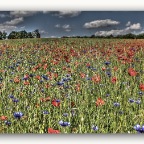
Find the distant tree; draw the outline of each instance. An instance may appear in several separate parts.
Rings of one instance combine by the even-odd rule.
[[[136,35],[136,38],[139,39],[144,39],[144,33],[138,35]]]
[[[90,38],[95,38],[95,35],[91,35]]]
[[[19,34],[19,38],[23,39],[28,37],[27,33],[24,29],[23,31],[20,31]]]
[[[129,34],[123,35],[123,38],[130,39],[134,39],[135,37],[135,35],[131,33],[127,33]]]
[[[35,39],[36,38],[40,38],[41,37],[38,29],[37,28],[34,32]]]
[[[4,30],[2,34],[2,39],[6,39],[7,38],[7,34]]]
[[[27,34],[27,38],[34,38],[32,34],[32,32],[28,32]]]
[[[0,40],[2,40],[2,32],[0,30]]]
[[[8,35],[8,39],[16,39],[18,34],[17,33],[16,31],[13,31]]]

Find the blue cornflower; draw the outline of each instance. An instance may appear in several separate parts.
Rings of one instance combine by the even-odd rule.
[[[107,61],[106,60],[105,65],[109,65],[111,63]]]
[[[20,119],[24,114],[21,112],[15,112],[14,115],[15,118]]]
[[[42,94],[44,91],[44,89],[41,89]]]
[[[91,70],[96,71],[94,70],[98,70],[96,68],[92,67]]]
[[[56,102],[60,102],[60,100],[58,99],[56,99]]]
[[[144,124],[142,127],[138,124],[134,126],[134,128],[136,131],[140,133],[144,133]]]
[[[41,77],[46,80],[50,80],[49,79],[46,75],[42,75]]]
[[[19,102],[19,100],[15,98],[14,97],[13,102],[15,102],[15,103]]]
[[[63,78],[62,81],[64,82],[68,81],[68,78]]]
[[[14,95],[9,95],[8,97],[12,99],[14,98]]]
[[[42,84],[43,82],[43,80],[38,81]]]
[[[93,124],[92,128],[95,132],[96,131],[98,130],[98,126],[94,126]]]
[[[144,124],[141,128],[144,133]]]
[[[116,102],[115,101],[114,106],[119,107],[120,105],[120,104]]]
[[[4,79],[1,77],[0,80],[1,81]]]
[[[13,80],[10,80],[10,82],[13,82]]]
[[[15,72],[11,72],[12,76],[14,73]]]
[[[33,74],[28,75],[31,77],[32,77],[35,75]]]
[[[68,116],[68,113],[63,113],[63,116],[66,117]]]
[[[5,121],[5,124],[9,126],[11,125],[11,122],[9,121]]]
[[[135,102],[135,100],[131,99],[129,99],[130,104],[131,103]]]
[[[58,82],[57,81],[57,85],[61,85],[60,86],[64,84],[64,82],[62,81]]]
[[[59,120],[59,124],[62,126],[67,127],[65,126],[70,126],[70,122],[65,122],[61,120],[60,122]]]
[[[106,94],[106,97],[109,97],[110,95],[111,94]]]
[[[110,77],[111,77],[111,73],[112,72],[108,71],[105,73]]]
[[[141,127],[138,123],[137,125],[134,126],[134,128],[136,131],[140,131]]]
[[[24,78],[21,79],[23,80],[28,80],[28,77],[24,77]]]
[[[141,102],[141,100],[137,100],[136,102],[135,100],[135,103],[140,104]]]
[[[43,114],[49,114],[49,113],[46,109],[45,111],[44,109]]]
[[[139,95],[143,95],[143,92],[139,91],[141,92],[138,92]]]

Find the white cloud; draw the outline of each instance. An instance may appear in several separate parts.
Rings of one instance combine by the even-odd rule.
[[[58,16],[59,18],[68,17],[73,17],[77,16],[82,12],[80,11],[60,11],[55,14],[54,15],[54,16]]]
[[[60,28],[60,24],[56,24],[55,26],[56,28]]]
[[[9,21],[3,22],[5,23],[0,24],[0,30],[3,31],[10,32],[16,30],[17,30],[17,29],[16,25],[22,22],[23,22],[23,18],[21,16],[20,18],[16,18]],[[21,29],[25,28],[23,27],[19,28]]]
[[[131,22],[129,20],[126,25],[126,26],[130,26],[131,24]]]
[[[94,34],[98,36],[103,36],[114,35],[114,36],[118,35],[122,35],[130,33],[134,33],[135,32],[136,33],[135,29],[136,30],[140,30],[141,28],[141,27],[140,23],[135,24],[131,25],[130,26],[120,30],[116,30],[104,31],[99,31]]]
[[[21,16],[20,18],[16,18],[10,21],[5,22],[6,25],[16,25],[22,22],[23,22],[23,18]]]
[[[71,29],[70,25],[68,25],[66,24],[61,27],[67,32],[71,31]]]
[[[66,25],[66,24],[61,27],[64,29],[69,29],[70,27],[70,25]]]
[[[31,16],[39,12],[35,11],[11,11],[10,14],[12,17],[24,17]]]
[[[109,31],[99,31],[94,34],[97,36],[103,36],[116,35],[120,35],[124,33],[124,30],[111,30]]]
[[[104,20],[97,20],[85,23],[84,26],[84,28],[94,28],[105,27],[113,25],[117,25],[121,22],[117,21],[115,21],[110,19],[106,19]]]
[[[16,26],[12,26],[4,25],[1,24],[0,26],[0,30],[3,31],[10,32],[16,30],[18,28]]]
[[[39,34],[47,34],[49,33],[43,30],[38,31],[41,33]]]
[[[55,27],[58,28],[62,28],[64,31],[69,32],[71,31],[71,28],[69,24],[66,24],[62,26],[60,24],[56,24]]]
[[[129,29],[133,30],[137,30],[141,29],[141,24],[139,23],[135,24],[131,25],[130,24]]]

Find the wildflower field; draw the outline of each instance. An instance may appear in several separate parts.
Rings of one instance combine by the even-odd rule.
[[[73,133],[144,133],[144,40],[134,39],[107,39],[73,38],[57,38],[53,39],[45,39],[5,40],[0,40],[0,123],[0,133],[64,133],[68,134]]]

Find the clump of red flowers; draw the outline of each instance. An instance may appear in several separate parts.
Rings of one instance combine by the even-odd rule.
[[[60,105],[60,100],[53,99],[52,101],[52,105],[56,107],[59,107]]]
[[[140,84],[139,89],[140,87],[140,90],[144,91],[144,84]]]
[[[100,98],[98,98],[96,102],[96,106],[101,106],[105,104],[104,100],[103,100]]]
[[[111,80],[111,81],[114,85],[117,81],[117,78],[115,77],[114,76]]]
[[[59,130],[55,130],[52,128],[48,128],[48,133],[51,134],[59,134],[61,132]]]
[[[137,73],[133,68],[129,68],[128,70],[128,74],[131,76],[136,76],[137,74]]]

